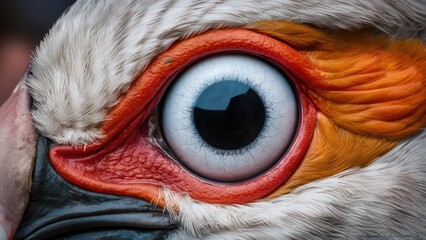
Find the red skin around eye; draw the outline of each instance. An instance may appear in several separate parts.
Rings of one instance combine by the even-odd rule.
[[[164,187],[179,193],[187,193],[194,199],[210,203],[245,203],[264,197],[280,186],[290,177],[302,160],[309,146],[315,125],[316,110],[308,99],[302,86],[297,79],[313,79],[317,77],[311,63],[305,56],[281,42],[261,34],[246,30],[232,29],[228,30],[215,30],[177,43],[164,53],[154,59],[147,69],[133,83],[129,91],[121,97],[119,104],[110,111],[108,120],[101,127],[107,136],[97,145],[81,146],[73,147],[59,144],[50,150],[51,163],[61,176],[74,184],[93,191],[141,198],[164,206],[164,199],[159,188]],[[271,62],[291,76],[299,94],[300,106],[299,127],[292,144],[280,161],[266,172],[253,179],[235,183],[218,183],[203,179],[186,170],[160,152],[147,141],[147,120],[158,103],[168,85],[176,74],[194,61],[212,54],[222,52],[240,52],[258,56]]]

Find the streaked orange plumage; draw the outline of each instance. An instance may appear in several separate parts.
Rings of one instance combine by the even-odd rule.
[[[426,67],[426,49],[420,40],[393,40],[384,35],[380,35],[366,31],[359,31],[351,32],[345,31],[329,32],[302,25],[281,21],[273,21],[271,22],[262,22],[247,26],[249,28],[277,38],[287,43],[308,56],[316,68],[316,79],[309,79],[305,81],[311,93],[312,99],[320,110],[335,123],[358,134],[395,139],[401,139],[417,132],[426,125]]]
[[[282,21],[254,23],[246,28],[269,35],[287,43],[307,56],[315,66],[310,79],[301,79],[306,85],[311,99],[320,111],[317,117],[317,125],[311,146],[300,166],[286,184],[267,197],[275,197],[289,192],[297,187],[318,179],[333,175],[353,167],[364,167],[394,147],[402,139],[421,130],[426,124],[426,53],[426,49],[420,40],[393,40],[384,35],[368,31],[338,31],[332,32],[324,31],[308,26]]]
[[[326,177],[331,176],[353,167],[364,167],[394,147],[399,141],[388,140],[384,138],[376,138],[358,135],[338,126],[322,114],[320,112],[317,117],[317,124],[311,145],[304,159],[299,167],[288,181],[284,185],[267,197],[272,198],[287,193],[296,188],[312,181]]]

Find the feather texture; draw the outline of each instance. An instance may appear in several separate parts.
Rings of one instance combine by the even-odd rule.
[[[260,4],[254,0],[241,1],[237,0],[195,1],[180,0],[140,1],[110,1],[78,1],[55,25],[37,50],[32,63],[33,73],[27,81],[32,96],[35,101],[33,115],[36,126],[42,134],[60,143],[81,144],[92,143],[103,136],[98,126],[106,119],[108,110],[116,104],[120,95],[128,90],[131,83],[139,73],[143,71],[152,58],[169,47],[173,42],[213,28],[235,27],[263,20],[288,20],[299,23],[307,23],[321,28],[334,29],[354,29],[371,27],[389,34],[394,37],[425,37],[426,27],[426,3],[422,0],[393,1],[381,0],[374,1],[342,0],[333,1],[329,0],[277,0],[267,1]]]
[[[176,208],[180,209],[179,215],[174,215],[182,224],[181,229],[170,235],[168,239],[279,239],[365,239],[369,238],[380,239],[417,239],[426,236],[426,166],[426,129],[419,134],[407,140],[365,168],[351,169],[340,173],[334,176],[306,184],[287,194],[272,199],[241,205],[217,205],[200,203],[192,200],[187,196],[177,196],[165,189],[170,213]]]

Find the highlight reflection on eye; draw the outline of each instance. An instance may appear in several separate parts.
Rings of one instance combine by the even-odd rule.
[[[193,172],[202,177],[216,181],[240,181],[255,177],[274,165],[283,154],[292,141],[298,124],[298,105],[289,79],[270,64],[256,57],[242,54],[227,54],[208,57],[190,66],[174,80],[174,84],[169,89],[165,96],[161,116],[162,131],[167,143],[179,161]]]

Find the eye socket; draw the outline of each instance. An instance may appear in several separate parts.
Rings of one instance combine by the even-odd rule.
[[[252,31],[239,29],[226,29],[224,30],[214,30],[182,41],[154,59],[146,70],[135,80],[127,93],[123,95],[120,101],[108,114],[109,118],[101,127],[106,136],[96,144],[75,146],[63,145],[54,146],[49,153],[52,165],[65,179],[79,186],[99,192],[129,196],[157,202],[162,207],[165,203],[164,196],[157,197],[161,186],[179,193],[186,193],[194,199],[210,203],[227,204],[251,202],[266,196],[283,184],[296,170],[308,150],[315,128],[317,113],[301,80],[315,81],[318,76],[312,64],[306,56],[285,44],[267,36]],[[290,146],[278,161],[260,175],[243,181],[228,182],[206,181],[206,178],[195,174],[171,157],[171,152],[168,146],[164,144],[164,136],[160,136],[156,123],[158,114],[152,114],[160,101],[165,97],[163,93],[175,77],[185,69],[203,59],[216,54],[223,54],[232,52],[249,54],[271,62],[290,76],[295,89],[298,106],[298,125]],[[256,93],[262,98],[261,92]]]
[[[297,128],[298,118],[298,105],[291,85],[285,76],[273,66],[259,58],[245,54],[227,54],[207,57],[190,66],[174,79],[174,83],[165,95],[161,117],[161,122],[164,137],[170,148],[181,163],[193,172],[202,177],[219,182],[240,181],[255,177],[273,166],[284,153],[292,141]]]

